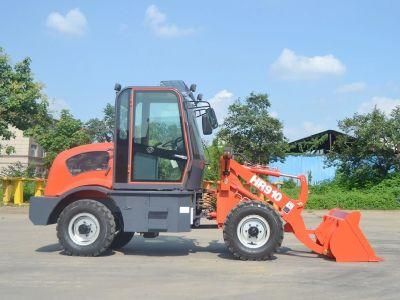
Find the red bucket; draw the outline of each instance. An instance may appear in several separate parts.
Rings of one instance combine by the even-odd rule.
[[[360,216],[360,212],[357,211],[348,213],[338,209],[332,209],[328,214],[323,217],[323,221],[315,231],[315,234],[317,238],[317,243],[327,250],[327,255],[333,258],[338,262],[377,262],[383,260],[377,256],[359,227]]]

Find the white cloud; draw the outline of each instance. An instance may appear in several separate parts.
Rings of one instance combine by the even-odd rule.
[[[62,15],[58,12],[53,12],[48,15],[46,23],[47,27],[48,27],[56,31],[67,35],[76,36],[80,36],[84,35],[87,29],[87,20],[84,14],[77,8],[68,11],[65,16]]]
[[[387,115],[389,115],[394,108],[398,106],[400,106],[400,99],[396,99],[384,97],[374,97],[369,101],[365,102],[360,105],[358,109],[358,113],[364,114],[372,111],[374,107],[376,107],[382,111]]]
[[[161,12],[156,5],[150,5],[147,9],[145,15],[145,23],[153,32],[156,36],[166,38],[172,38],[186,36],[191,35],[196,32],[194,28],[186,28],[178,27],[177,25],[168,23],[166,14]]]
[[[323,131],[327,129],[323,126],[310,121],[305,121],[300,125],[302,126],[294,127],[286,127],[284,128],[284,132],[285,136],[289,138],[290,142],[304,137],[306,137]]]
[[[67,102],[62,99],[54,98],[50,100],[49,101],[49,111],[55,119],[59,119],[61,112],[64,109],[70,110],[70,106],[67,103]]]
[[[355,93],[364,91],[366,87],[366,84],[363,82],[356,82],[344,85],[343,85],[337,88],[336,91],[338,93],[344,94],[345,93]]]
[[[316,56],[310,57],[298,55],[293,51],[285,48],[275,62],[271,65],[270,69],[271,73],[279,78],[287,80],[308,79],[316,79],[326,75],[342,75],[346,70],[345,65],[331,54],[323,56]]]
[[[234,101],[234,94],[225,89],[216,93],[212,98],[208,100],[210,103],[212,108],[214,108],[219,124],[222,124],[228,112],[228,108]]]

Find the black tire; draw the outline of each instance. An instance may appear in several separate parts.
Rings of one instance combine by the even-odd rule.
[[[223,235],[225,243],[229,250],[234,256],[236,258],[243,260],[264,260],[271,259],[273,255],[282,244],[283,236],[283,224],[280,216],[272,206],[268,204],[256,201],[247,201],[241,203],[233,209],[227,217],[224,226]],[[239,222],[250,216],[262,217],[258,220],[265,220],[269,227],[269,238],[265,238],[266,242],[263,245],[260,241],[260,246],[255,248],[250,247],[251,244],[245,245],[240,239],[238,235],[238,226],[242,226]],[[257,238],[262,232],[262,230],[255,229],[256,233],[253,232]],[[251,226],[251,222],[248,222],[249,226]],[[250,232],[250,228],[246,232]],[[243,230],[246,229],[244,225]]]
[[[62,247],[66,255],[81,256],[99,256],[108,250],[115,236],[116,226],[113,214],[111,212],[105,205],[97,201],[84,199],[74,202],[64,208],[59,217],[57,223],[57,236]],[[99,234],[94,237],[92,243],[83,245],[74,241],[69,229],[70,223],[73,224],[73,219],[79,220],[78,216],[81,216],[84,215],[94,216],[97,221],[99,226],[95,232]],[[87,226],[82,229],[84,230],[93,228],[85,225],[79,226],[79,232],[81,235],[81,226]],[[87,232],[83,232],[84,235]]]
[[[127,245],[130,242],[134,235],[134,232],[125,232],[121,231],[116,234],[112,243],[110,247],[112,249],[120,249]]]
[[[192,227],[195,228],[199,228],[201,224],[201,222],[200,218],[195,218],[193,221]]]

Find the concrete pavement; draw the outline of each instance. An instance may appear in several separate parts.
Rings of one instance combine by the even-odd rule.
[[[146,239],[135,237],[121,252],[112,252],[105,256],[94,258],[69,257],[62,254],[56,238],[54,225],[43,227],[31,225],[28,219],[27,208],[16,208],[0,207],[0,299],[71,299],[75,298],[90,299],[281,299],[400,299],[400,211],[367,211],[362,214],[361,227],[379,256],[386,260],[380,263],[339,263],[318,257],[311,253],[290,234],[286,234],[282,247],[273,260],[264,262],[244,262],[232,259],[223,242],[221,231],[212,228],[198,229],[188,233],[171,234],[166,233],[155,239]],[[317,225],[323,212],[305,212],[305,221],[311,227]]]

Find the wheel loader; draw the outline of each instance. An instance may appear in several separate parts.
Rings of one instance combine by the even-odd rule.
[[[29,219],[36,225],[56,224],[57,236],[65,254],[80,256],[99,256],[109,249],[116,249],[125,246],[136,232],[146,238],[155,238],[162,232],[187,232],[199,226],[202,215],[215,220],[217,226],[223,230],[223,236],[227,247],[234,257],[244,260],[266,260],[271,258],[281,245],[285,232],[292,232],[298,240],[315,253],[340,261],[380,261],[359,227],[360,213],[334,209],[324,216],[321,224],[315,230],[307,229],[301,214],[307,202],[308,190],[306,178],[302,175],[296,176],[282,174],[278,170],[263,166],[237,163],[231,151],[226,150],[220,160],[220,178],[215,187],[210,190],[217,204],[205,207],[203,199],[203,176],[206,164],[198,121],[202,126],[202,133],[209,136],[218,125],[215,113],[209,102],[203,100],[201,94],[195,95],[196,85],[187,86],[183,81],[162,81],[160,85],[151,87],[131,86],[123,88],[116,83],[115,118],[115,131],[113,143],[96,143],[77,147],[61,152],[55,159],[50,170],[44,196],[30,198]],[[299,199],[291,199],[267,179],[271,177],[288,177],[298,180],[300,187]]]

